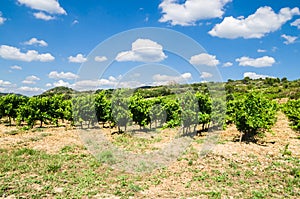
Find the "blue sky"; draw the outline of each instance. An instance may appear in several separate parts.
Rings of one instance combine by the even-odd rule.
[[[0,92],[14,92],[29,95],[34,95],[56,86],[67,86],[80,90],[96,88],[110,88],[118,85],[125,86],[158,85],[173,81],[186,83],[217,80],[241,79],[247,76],[252,78],[267,77],[286,77],[291,80],[299,79],[300,35],[300,0],[287,0],[283,1],[265,0],[154,0],[78,0],[74,1],[64,0],[6,0],[1,2],[0,9]],[[178,49],[188,44],[193,40],[202,46],[203,50],[194,51],[186,48],[189,53],[181,51],[184,55],[173,53]],[[161,36],[155,30],[150,34],[145,34],[149,27],[167,29],[172,30],[170,38],[167,31],[162,30]],[[182,34],[191,39],[178,41],[176,34]],[[87,67],[89,74],[83,78],[82,74]],[[129,33],[121,33],[130,29]]]

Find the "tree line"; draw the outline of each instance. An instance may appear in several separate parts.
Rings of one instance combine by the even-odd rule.
[[[195,93],[189,91],[176,95],[160,96],[147,98],[142,95],[141,90],[132,94],[127,89],[118,89],[109,94],[104,90],[94,94],[77,95],[70,98],[62,94],[56,94],[52,96],[41,96],[29,97],[19,96],[12,94],[0,97],[0,118],[6,117],[9,124],[24,125],[31,127],[38,124],[41,128],[44,124],[50,124],[58,126],[65,121],[69,121],[71,125],[83,127],[90,127],[96,124],[108,125],[111,127],[116,126],[120,132],[127,130],[128,125],[137,125],[141,128],[155,128],[160,127],[169,128],[181,126],[184,133],[194,132],[198,129],[204,130],[210,127],[225,128],[227,124],[234,123],[241,134],[241,139],[246,139],[271,128],[276,121],[276,113],[279,107],[277,103],[266,98],[261,94],[250,92],[238,97],[231,95],[227,95],[226,100],[219,99],[212,99],[208,93],[198,91]],[[283,109],[295,127],[299,129],[299,100],[290,100]]]

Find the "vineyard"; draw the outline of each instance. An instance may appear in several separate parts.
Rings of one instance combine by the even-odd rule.
[[[149,194],[155,197],[196,197],[221,198],[232,195],[239,198],[243,192],[245,198],[266,198],[281,197],[296,198],[300,196],[300,94],[300,80],[292,81],[268,78],[256,80],[246,79],[236,81],[230,80],[226,83],[202,83],[189,85],[163,86],[133,89],[100,90],[95,92],[79,92],[63,87],[50,90],[39,96],[28,97],[14,94],[7,94],[0,97],[0,115],[2,130],[0,134],[0,161],[4,163],[0,168],[0,196],[33,197],[69,197],[126,198],[133,196],[143,199],[143,194]],[[179,134],[193,138],[192,143],[171,167],[155,170],[153,174],[130,174],[112,169],[107,166],[113,160],[110,153],[104,153],[97,160],[91,156],[77,138],[69,143],[68,138],[76,137],[77,129],[88,131],[94,129],[102,129],[106,136],[117,146],[136,153],[140,153],[157,149]],[[216,144],[216,149],[204,157],[200,157],[197,151],[205,142],[206,136],[213,132],[220,132],[220,137]],[[51,144],[43,141],[52,138],[60,140],[52,145],[61,146],[51,152],[36,148],[42,140],[44,145]],[[161,185],[181,188],[179,192],[169,190]],[[169,184],[172,179],[183,184]],[[261,189],[260,184],[270,185]],[[214,190],[210,189],[210,182]],[[36,190],[33,186],[40,187]],[[143,135],[139,137],[134,134]]]

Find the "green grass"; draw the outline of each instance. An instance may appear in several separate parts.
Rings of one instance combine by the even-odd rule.
[[[279,198],[283,195],[287,198],[300,198],[300,160],[292,154],[283,156],[279,149],[278,155],[273,157],[271,161],[263,161],[256,155],[252,154],[248,155],[246,163],[238,159],[238,154],[229,159],[217,155],[199,156],[196,149],[191,146],[186,151],[175,163],[177,169],[165,167],[150,173],[139,173],[134,174],[112,169],[107,165],[114,163],[115,159],[111,151],[103,151],[95,158],[87,152],[85,148],[77,145],[65,145],[57,154],[51,154],[30,148],[0,148],[0,197],[13,196],[17,198],[91,198],[103,193],[122,198],[146,198],[141,192],[149,189],[158,190],[154,197],[159,197],[161,190],[166,192],[170,198],[187,198],[191,197],[202,198],[228,198],[232,196],[236,198]],[[124,137],[121,143],[136,141],[136,138]],[[138,169],[143,170],[143,163]]]

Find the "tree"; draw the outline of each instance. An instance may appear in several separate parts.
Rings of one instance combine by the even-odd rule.
[[[163,100],[163,109],[166,113],[166,127],[172,127],[179,126],[181,123],[180,117],[181,113],[180,106],[178,100],[175,99],[165,98]]]
[[[199,108],[196,97],[192,92],[188,91],[189,92],[186,92],[182,95],[180,100],[181,108],[181,117],[183,128],[183,133],[190,133],[191,131],[191,126],[194,126],[193,133],[194,131],[195,133],[198,122],[198,118]]]
[[[149,124],[150,122],[150,116],[149,111],[150,113],[151,104],[149,100],[145,100],[140,94],[139,92],[130,97],[130,101],[129,108],[132,115],[132,117],[133,121],[137,123],[140,127],[143,127]]]
[[[105,122],[109,121],[110,117],[110,103],[106,96],[106,92],[104,90],[96,94],[95,101],[95,106],[96,114],[98,122],[102,122],[104,127]]]
[[[51,120],[50,106],[51,108],[50,99],[47,97],[31,97],[27,102],[27,103],[22,105],[18,110],[18,122],[23,121],[25,120],[30,127],[33,127],[36,121],[40,121],[40,128],[47,120]]]
[[[129,109],[129,105],[130,101],[128,97],[126,97],[126,94],[124,89],[117,89],[113,95],[111,104],[112,112],[112,117],[114,121],[117,125],[118,127],[118,131],[121,132],[121,127],[124,127],[125,131],[127,130],[127,126],[130,120],[131,115]]]
[[[211,99],[208,94],[203,94],[199,92],[198,91],[195,95],[197,99],[199,108],[198,118],[199,124],[202,124],[202,130],[206,129],[205,128],[205,125],[208,125],[210,123],[211,117],[212,107],[212,103]]]
[[[9,122],[10,126],[12,122],[11,120],[13,119],[14,121],[17,117],[17,111],[20,106],[26,102],[26,98],[22,96],[18,96],[14,94],[9,94],[3,97],[2,98],[2,110],[3,108],[2,116],[6,116],[9,118]]]
[[[87,128],[90,128],[90,125],[94,126],[94,125],[97,121],[97,119],[95,109],[95,97],[93,94],[90,94],[86,95],[80,95],[72,98],[73,116],[74,121],[75,123],[79,123],[82,129],[84,127],[83,125],[84,123],[87,124]]]
[[[291,122],[291,124],[292,128],[299,131],[300,129],[300,99],[296,100],[290,100],[285,104],[283,106],[283,111],[287,116]]]
[[[156,97],[158,98],[154,98],[150,100],[151,106],[149,113],[151,121],[151,123],[155,122],[155,128],[157,128],[157,123],[160,122],[161,127],[166,120],[166,112],[163,108],[162,104],[163,102],[161,97]],[[150,126],[151,128],[151,125]]]
[[[63,94],[55,94],[49,98],[49,105],[50,103],[49,111],[49,115],[53,123],[57,126],[59,125],[58,121],[59,119],[63,120],[65,119],[70,120],[71,113],[70,112],[71,110],[70,105],[70,101],[66,100],[65,99],[65,95]]]
[[[271,127],[276,121],[277,104],[274,102],[267,99],[260,94],[256,94],[252,92],[244,96],[244,98],[240,100],[236,103],[236,108],[235,121],[237,129],[241,132],[240,140],[246,140],[253,139],[257,133],[262,133],[271,128]]]

